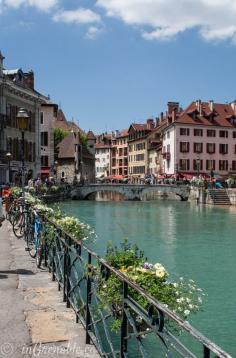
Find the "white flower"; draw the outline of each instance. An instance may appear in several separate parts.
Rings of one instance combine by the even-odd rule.
[[[184,315],[188,316],[190,313],[190,311],[189,310],[185,310],[184,313]]]
[[[198,302],[201,303],[202,303],[202,298],[200,297],[198,297]]]

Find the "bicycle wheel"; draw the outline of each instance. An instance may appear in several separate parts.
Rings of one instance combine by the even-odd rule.
[[[37,238],[35,239],[34,231],[32,227],[29,227],[26,233],[26,238],[25,236],[27,248],[26,251],[28,251],[30,256],[33,258],[37,257],[36,256],[36,242]]]
[[[13,223],[13,231],[16,237],[18,238],[22,238],[24,236],[25,224],[25,216],[23,212],[14,214]]]
[[[36,264],[39,269],[41,266],[41,265],[43,258],[43,254],[44,248],[43,244],[42,239],[40,239],[38,245],[38,247],[36,253]]]

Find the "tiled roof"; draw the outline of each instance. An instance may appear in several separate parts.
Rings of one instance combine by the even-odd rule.
[[[209,103],[205,102],[201,102],[201,111],[200,111],[196,102],[192,102],[175,120],[176,123],[180,123],[198,125],[216,126],[229,127],[235,127],[236,125],[229,120],[232,118],[236,118],[234,111],[231,104],[226,104],[214,103],[212,111]]]
[[[120,131],[119,135],[117,135],[117,138],[126,137],[129,135],[128,129],[125,129]]]
[[[61,159],[74,159],[75,155],[75,144],[78,144],[79,142],[78,137],[78,133],[77,135],[74,133],[70,133],[61,141],[57,147],[59,149],[58,158]],[[84,157],[94,159],[94,155],[91,153],[89,151],[86,146],[82,145],[82,157]]]
[[[74,133],[70,133],[61,141],[57,147],[59,149],[58,158],[61,159],[70,158],[74,158],[75,154],[75,149],[76,139]]]
[[[93,132],[90,130],[89,132],[88,130],[87,137],[89,139],[97,140],[96,139],[96,138]]]
[[[57,116],[57,120],[54,123],[54,128],[59,128],[65,131],[71,132],[70,131],[78,132],[78,131],[83,134],[86,134],[77,124],[71,121],[67,121],[67,120],[62,110],[60,109],[59,108]]]
[[[98,142],[98,144],[97,142],[95,146],[96,148],[97,149],[108,148],[112,147],[108,144],[103,143],[105,142]]]

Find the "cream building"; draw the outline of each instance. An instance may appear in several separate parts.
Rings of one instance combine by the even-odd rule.
[[[40,119],[41,105],[49,100],[34,89],[34,75],[32,71],[24,72],[20,69],[8,70],[4,69],[3,62],[4,58],[0,51],[0,182],[21,182],[22,160],[22,152],[21,133],[17,126],[16,116],[20,108],[24,108],[27,112],[29,116],[29,122],[27,130],[25,132],[25,139],[24,143],[25,151],[25,170],[26,180],[30,177],[35,177],[40,174],[41,169],[40,156]],[[11,154],[10,159],[10,163],[7,162],[6,157],[7,152]]]

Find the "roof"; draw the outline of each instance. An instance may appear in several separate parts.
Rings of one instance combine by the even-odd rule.
[[[85,134],[85,133],[76,123],[71,121],[67,121],[66,116],[65,118],[64,112],[60,109],[59,108],[56,121],[54,123],[54,128],[59,128],[65,131],[69,131],[67,132],[73,131],[78,132],[78,131],[83,134]]]
[[[59,149],[58,158],[59,159],[74,159],[75,157],[75,144],[78,144],[79,142],[78,138],[78,134],[72,133],[70,133],[61,141],[57,147]],[[90,152],[86,146],[82,145],[82,157],[85,158],[89,158],[94,160],[94,155],[91,153]]]
[[[180,123],[194,125],[220,126],[225,127],[236,127],[236,123],[230,121],[231,118],[236,120],[236,114],[230,104],[213,103],[213,111],[208,102],[201,102],[201,108],[199,108],[197,102],[193,102],[176,118],[175,123]]]
[[[18,69],[6,70],[4,69],[3,71],[4,75],[8,75],[6,76],[11,75],[9,76],[14,75],[18,74],[19,71],[23,71],[19,68]]]
[[[150,130],[145,122],[145,124],[140,124],[132,123],[131,126],[136,130]]]
[[[76,139],[74,133],[70,133],[61,141],[57,147],[59,150],[58,157],[59,159],[66,158],[74,158],[75,154],[75,149],[74,145],[76,144]]]
[[[90,129],[87,134],[87,139],[91,139],[96,140],[96,138],[94,134]]]
[[[96,143],[95,147],[96,149],[109,148],[112,146],[108,144],[106,144],[103,142],[98,142],[100,143]]]
[[[128,129],[123,129],[125,130],[121,130],[115,139],[117,138],[126,137],[129,135]]]

